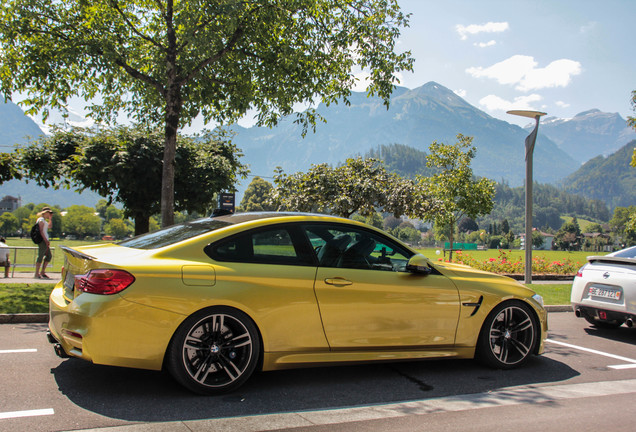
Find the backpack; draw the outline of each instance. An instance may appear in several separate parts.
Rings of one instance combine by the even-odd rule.
[[[32,227],[30,235],[32,240],[35,244],[40,244],[43,240],[43,238],[40,231],[39,225],[40,224],[36,222],[34,226]]]

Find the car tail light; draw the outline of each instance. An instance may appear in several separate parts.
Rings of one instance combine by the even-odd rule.
[[[90,270],[86,275],[79,275],[75,277],[75,285],[78,290],[89,293],[105,295],[110,295],[118,293],[122,291],[132,284],[135,280],[134,276],[124,270],[108,269]]]
[[[576,276],[577,277],[582,277],[583,275],[583,270],[585,267],[586,266],[582,267],[577,271]]]

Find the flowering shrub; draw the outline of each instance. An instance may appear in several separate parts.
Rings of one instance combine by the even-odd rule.
[[[509,251],[499,250],[498,258],[490,258],[484,261],[478,261],[470,254],[459,251],[455,253],[452,261],[456,263],[468,265],[476,269],[487,271],[500,274],[523,274],[525,270],[525,264],[523,260],[515,258],[510,258]],[[563,260],[551,261],[542,256],[533,256],[532,261],[532,273],[539,274],[574,275],[581,266],[580,262],[575,262],[567,258]]]

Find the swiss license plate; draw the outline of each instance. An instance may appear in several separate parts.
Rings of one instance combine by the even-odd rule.
[[[589,288],[589,295],[595,297],[599,297],[614,300],[620,300],[621,296],[621,291],[614,289],[604,288],[593,286]]]
[[[75,279],[74,275],[69,271],[67,271],[66,274],[64,284],[65,292],[68,296],[72,298],[74,289]]]

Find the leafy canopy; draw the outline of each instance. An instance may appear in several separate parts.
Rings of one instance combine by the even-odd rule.
[[[401,12],[396,0],[90,0],[4,0],[0,6],[0,91],[8,97],[20,91],[31,114],[40,110],[46,119],[50,107],[65,110],[70,97],[80,97],[87,101],[89,111],[96,120],[112,123],[122,110],[137,121],[163,127],[165,134],[161,194],[162,223],[169,226],[174,218],[174,165],[177,131],[200,114],[206,122],[213,120],[223,124],[234,122],[250,109],[255,109],[258,125],[275,125],[281,117],[293,113],[294,104],[347,102],[356,81],[353,70],[363,70],[369,74],[368,94],[381,96],[387,105],[396,80],[395,73],[413,69],[410,53],[395,53],[399,30],[408,25],[408,17]],[[305,130],[320,117],[313,108],[298,116]]]
[[[163,145],[160,131],[141,128],[119,127],[111,130],[105,129],[94,131],[77,128],[70,131],[58,131],[53,135],[34,142],[19,151],[25,177],[35,180],[39,185],[47,187],[73,187],[78,191],[89,189],[124,205],[124,216],[135,218],[135,233],[140,234],[149,231],[149,217],[159,211]],[[207,212],[213,205],[215,196],[218,192],[232,188],[239,176],[246,176],[247,168],[239,162],[240,152],[224,135],[207,134],[196,139],[180,137],[176,149],[176,170],[175,195],[177,208],[181,210]]]

